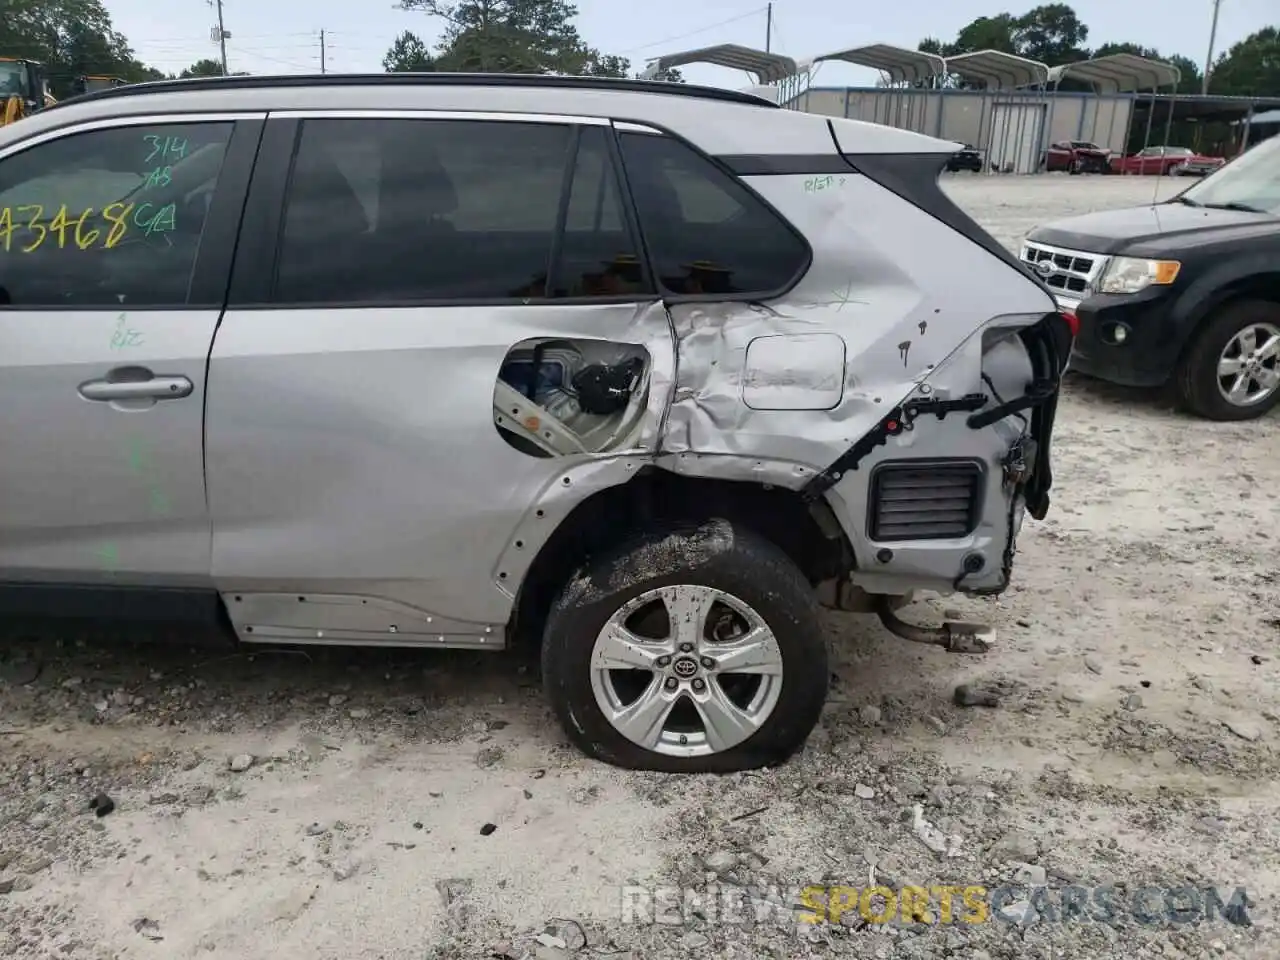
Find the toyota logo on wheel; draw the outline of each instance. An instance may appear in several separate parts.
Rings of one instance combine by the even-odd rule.
[[[673,666],[673,670],[677,676],[687,679],[693,676],[697,673],[697,664],[694,660],[687,658],[681,658],[676,661]]]

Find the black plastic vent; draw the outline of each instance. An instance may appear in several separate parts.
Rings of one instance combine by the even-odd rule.
[[[905,461],[881,463],[874,471],[871,480],[868,532],[871,541],[884,542],[963,538],[973,532],[980,518],[983,472],[981,465],[969,460],[948,461]]]

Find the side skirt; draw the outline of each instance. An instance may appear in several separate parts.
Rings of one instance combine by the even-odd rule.
[[[39,636],[51,633],[64,637],[68,629],[90,637],[99,634],[130,640],[199,644],[228,644],[236,640],[217,591],[210,588],[165,587],[161,588],[92,584],[8,582],[0,582],[0,628],[9,635],[29,633]]]

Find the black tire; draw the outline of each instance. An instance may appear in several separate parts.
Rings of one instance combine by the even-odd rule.
[[[543,685],[552,707],[570,740],[588,756],[625,769],[685,773],[726,773],[782,764],[802,747],[821,715],[829,680],[828,656],[813,588],[793,562],[772,543],[721,519],[700,524],[668,527],[632,541],[585,564],[569,581],[553,606],[546,625],[542,650]],[[614,613],[631,599],[662,586],[701,585],[725,592],[749,606],[772,629],[783,663],[781,690],[775,708],[754,734],[728,750],[692,757],[675,756],[647,749],[624,737],[602,712],[591,687],[591,660],[597,636]]]
[[[1217,368],[1219,357],[1233,337],[1251,324],[1262,322],[1280,326],[1280,304],[1266,301],[1239,300],[1220,307],[1196,335],[1179,363],[1175,378],[1175,386],[1179,399],[1188,410],[1206,419],[1225,422],[1256,419],[1276,407],[1280,400],[1280,390],[1255,405],[1239,406],[1231,403],[1222,396],[1218,388]]]

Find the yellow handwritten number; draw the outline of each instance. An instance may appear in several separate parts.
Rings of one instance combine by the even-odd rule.
[[[72,222],[68,218],[68,212],[67,207],[64,203],[49,226],[49,231],[57,234],[59,250],[65,248],[66,244],[68,229],[72,226]]]
[[[86,220],[93,213],[93,208],[87,208],[75,223],[75,228],[74,239],[77,246],[81,251],[87,249],[94,244],[100,235],[100,231],[96,229],[88,231],[87,233],[82,233],[82,229]]]
[[[112,224],[104,244],[104,249],[113,249],[123,238],[128,229],[127,219],[134,207],[133,203],[125,204],[117,202],[109,205],[102,212],[103,218]]]
[[[12,252],[14,233],[25,230],[31,234],[30,242],[19,248],[22,253],[33,253],[53,234],[56,238],[59,250],[67,248],[71,239],[79,250],[87,250],[98,242],[104,231],[90,226],[95,218],[93,208],[86,208],[76,217],[70,216],[67,205],[62,205],[50,223],[43,222],[44,207],[33,204],[14,208],[0,207],[0,248],[5,252]],[[129,229],[128,220],[134,209],[134,204],[114,203],[103,209],[100,215],[108,225],[103,246],[107,249],[114,248],[123,240]]]
[[[47,236],[48,231],[46,227],[39,222],[43,214],[43,207],[39,205],[26,205],[17,208],[20,216],[23,210],[31,210],[35,211],[26,224],[26,230],[38,233],[38,237],[31,243],[23,248],[22,252],[29,253],[34,251],[41,246]]]

